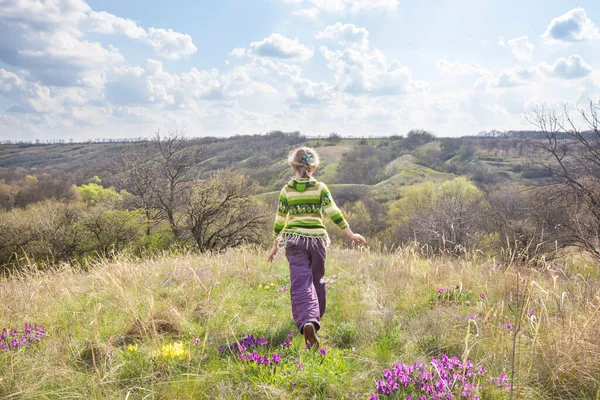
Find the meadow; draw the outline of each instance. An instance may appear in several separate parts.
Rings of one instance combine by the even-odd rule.
[[[420,398],[426,395],[423,384],[393,385],[409,376],[408,368],[422,368],[421,380],[429,373],[431,387],[441,381],[457,400],[468,389],[468,399],[600,399],[600,284],[597,265],[571,255],[527,264],[507,255],[503,262],[476,252],[458,257],[450,255],[427,255],[414,244],[394,250],[330,247],[326,273],[328,302],[320,333],[322,349],[307,349],[291,318],[287,263],[281,251],[273,265],[266,262],[266,252],[258,247],[244,247],[217,253],[163,253],[144,260],[123,254],[97,261],[83,269],[65,263],[45,272],[29,268],[0,280],[0,330],[7,327],[0,351],[0,397],[6,399],[111,399],[319,399]],[[442,380],[444,362],[460,372]],[[23,337],[23,344],[10,343]]]

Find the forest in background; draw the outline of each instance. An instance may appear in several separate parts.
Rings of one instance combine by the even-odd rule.
[[[286,158],[289,151],[302,144],[316,148],[322,160],[315,177],[327,183],[354,230],[370,238],[370,245],[391,248],[417,242],[427,252],[461,254],[477,249],[495,256],[517,252],[529,259],[556,254],[559,249],[575,246],[598,258],[598,159],[599,134],[593,118],[584,132],[568,126],[550,110],[541,109],[530,116],[536,132],[486,132],[474,137],[438,138],[423,129],[384,138],[345,138],[336,133],[320,138],[310,138],[298,133],[271,132],[264,135],[190,139],[181,133],[157,134],[152,139],[115,142],[65,143],[14,143],[0,145],[0,263],[7,270],[32,261],[45,265],[76,261],[84,265],[88,260],[125,251],[141,256],[173,248],[217,251],[247,243],[268,243],[277,193],[292,175]],[[333,240],[336,245],[346,245],[339,232],[329,225]]]

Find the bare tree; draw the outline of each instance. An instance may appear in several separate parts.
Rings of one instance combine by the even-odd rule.
[[[157,172],[154,168],[150,168],[150,164],[155,155],[155,147],[152,142],[145,141],[137,143],[133,146],[128,148],[119,155],[117,161],[114,165],[116,170],[120,186],[126,189],[133,196],[129,197],[127,202],[130,207],[142,209],[146,217],[146,235],[150,235],[152,226],[160,220],[156,197],[152,187],[158,176]]]
[[[228,171],[224,171],[196,184],[189,204],[185,212],[187,227],[200,251],[221,250],[230,247],[235,247],[243,243],[259,243],[266,234],[266,225],[269,221],[270,211],[254,197],[255,186],[242,175]]]
[[[166,220],[169,224],[177,238],[181,234],[178,210],[185,208],[191,194],[191,183],[196,177],[194,168],[202,152],[202,148],[194,148],[186,147],[185,133],[174,132],[162,137],[158,131],[153,140],[137,143],[120,155],[117,165],[125,187],[135,198],[136,206],[144,209],[149,223]],[[150,233],[150,225],[145,232]]]
[[[562,244],[578,246],[588,251],[600,262],[600,118],[599,114],[600,104],[590,101],[588,109],[577,108],[575,113],[570,113],[565,106],[563,114],[559,114],[554,110],[544,107],[537,107],[526,115],[526,121],[543,132],[545,139],[537,143],[548,157],[535,160],[535,164],[552,178],[552,184],[539,189],[546,197],[548,202],[556,205],[557,209],[567,213],[569,218],[563,230]],[[585,130],[578,127],[573,115],[577,115],[585,127]]]

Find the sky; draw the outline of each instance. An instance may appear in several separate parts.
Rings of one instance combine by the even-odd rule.
[[[524,121],[524,113],[539,104],[555,109],[572,108],[600,98],[600,3],[596,0],[520,0],[169,0],[0,0],[0,140],[19,140],[127,138],[152,136],[156,130],[185,132],[188,137],[258,134],[276,130],[297,131],[313,136],[336,132],[344,136],[364,137],[407,133],[410,129],[425,129],[439,136],[473,135],[485,130],[532,129]]]

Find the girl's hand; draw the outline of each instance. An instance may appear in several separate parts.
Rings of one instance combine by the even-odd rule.
[[[273,262],[278,250],[278,247],[274,245],[270,252],[268,256],[268,262]]]
[[[353,233],[349,238],[356,243],[361,244],[366,244],[367,242],[365,238],[361,235],[359,234]]]
[[[349,226],[344,229],[344,231],[348,237],[350,239],[356,243],[361,244],[366,244],[367,242],[365,238],[362,235],[353,233]]]

